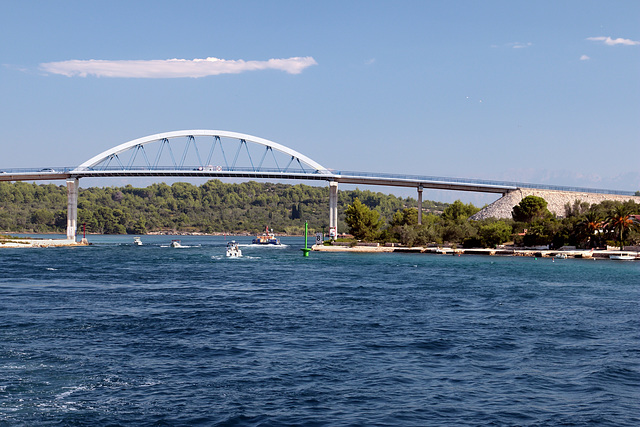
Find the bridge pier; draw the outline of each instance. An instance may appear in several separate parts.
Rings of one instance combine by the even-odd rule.
[[[329,181],[329,188],[330,191],[329,196],[329,230],[330,238],[334,240],[337,238],[338,232],[338,216],[337,209],[338,183],[334,181]]]
[[[423,190],[423,186],[420,184],[418,187],[418,225],[422,225],[422,200]]]
[[[76,177],[71,179],[67,179],[67,194],[68,198],[67,211],[67,239],[76,241],[77,219],[77,209],[78,193],[79,181]]]

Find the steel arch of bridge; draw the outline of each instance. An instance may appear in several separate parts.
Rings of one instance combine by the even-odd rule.
[[[71,174],[76,173],[82,174],[87,172],[105,170],[116,172],[136,171],[140,172],[161,170],[180,172],[186,169],[192,170],[196,166],[203,170],[210,162],[217,144],[219,144],[221,152],[225,164],[224,171],[265,172],[288,173],[292,164],[299,166],[302,174],[332,174],[328,169],[306,156],[290,148],[266,139],[242,133],[216,130],[182,130],[156,134],[129,141],[107,150],[93,157],[79,165]],[[232,165],[229,163],[222,144],[221,137],[239,141]],[[213,142],[206,160],[201,157],[195,137],[213,137]],[[175,159],[170,141],[177,138],[188,138],[179,162]],[[256,144],[265,148],[259,163],[255,165],[248,147],[248,143]],[[145,145],[159,142],[160,146],[153,163],[149,159],[145,150]],[[166,146],[173,164],[171,168],[162,167],[158,164],[161,154]],[[236,164],[243,146],[251,164],[249,168],[240,168]],[[199,165],[185,165],[185,159],[191,146],[198,160]],[[283,167],[279,166],[274,154],[274,150],[290,157],[288,164]],[[265,170],[262,166],[266,158],[270,153],[276,164],[276,169]],[[133,168],[133,163],[140,152],[146,166]],[[123,164],[119,156],[126,152],[131,152],[130,160],[127,165]],[[113,162],[117,166],[110,166]]]

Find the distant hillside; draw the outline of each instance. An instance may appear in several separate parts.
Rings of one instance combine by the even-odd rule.
[[[137,188],[132,186],[79,188],[78,217],[79,231],[85,223],[87,232],[109,234],[141,234],[157,231],[256,233],[268,226],[278,233],[300,234],[306,219],[313,230],[328,229],[329,205],[329,187],[249,182],[238,184],[227,184],[213,179],[199,187],[188,183],[154,184],[145,188]],[[66,187],[19,182],[13,183],[0,182],[0,232],[66,232]],[[388,222],[396,211],[417,206],[416,199],[358,190],[340,191],[338,198],[339,230],[347,230],[344,221],[344,210],[356,197],[369,208],[377,210]],[[448,205],[444,203],[424,201],[423,208],[439,213]]]

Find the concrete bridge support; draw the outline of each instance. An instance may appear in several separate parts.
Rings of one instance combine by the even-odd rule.
[[[418,225],[422,225],[422,204],[423,186],[419,184],[418,189]]]
[[[68,204],[67,207],[67,239],[76,241],[77,219],[77,209],[78,193],[79,181],[76,177],[75,179],[69,179],[66,181],[67,185]]]
[[[329,188],[330,191],[329,196],[329,218],[329,230],[330,238],[336,240],[338,233],[338,213],[337,209],[338,189],[338,183],[334,181],[329,181]]]

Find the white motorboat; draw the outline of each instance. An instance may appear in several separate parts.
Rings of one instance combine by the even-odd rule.
[[[242,253],[238,245],[235,241],[231,241],[227,243],[226,252],[226,256],[229,257],[235,258],[243,256],[242,255]]]
[[[171,245],[169,245],[173,248],[178,248],[183,247],[180,240],[172,240]]]
[[[627,254],[611,254],[613,255],[609,255],[609,258],[613,260],[634,260],[637,258],[633,255]]]
[[[559,253],[555,255],[555,258],[560,259],[567,259],[567,254],[563,253]]]
[[[133,244],[137,246],[142,246],[143,244],[140,237],[134,237]]]

